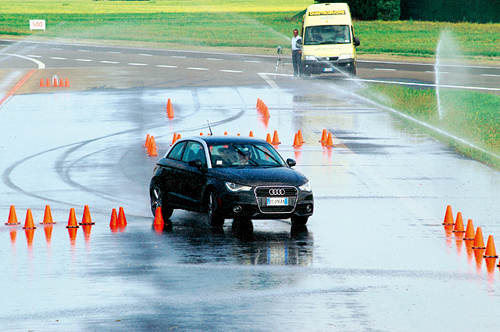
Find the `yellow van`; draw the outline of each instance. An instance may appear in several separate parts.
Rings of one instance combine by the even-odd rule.
[[[309,6],[303,18],[302,31],[302,40],[301,71],[304,75],[327,73],[334,73],[340,70],[346,72],[352,76],[356,76],[356,46],[360,45],[359,39],[354,36],[354,31],[349,6],[345,3],[324,3],[322,4],[314,4]]]

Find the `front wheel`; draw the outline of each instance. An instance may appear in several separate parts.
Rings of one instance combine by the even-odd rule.
[[[173,208],[168,204],[168,200],[166,195],[158,184],[156,184],[151,187],[150,195],[151,201],[151,208],[153,216],[157,215],[156,214],[156,208],[161,207],[162,212],[162,216],[164,220],[168,220],[173,213]]]
[[[292,216],[291,219],[292,227],[297,226],[305,226],[307,223],[308,219],[307,215],[306,217],[302,216]]]
[[[208,194],[207,199],[207,214],[208,224],[213,227],[222,227],[224,223],[225,220],[220,210],[219,203],[219,198],[213,191]]]

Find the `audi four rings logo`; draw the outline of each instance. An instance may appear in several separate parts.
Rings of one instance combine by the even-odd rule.
[[[284,195],[285,195],[285,189],[281,189],[283,188],[279,189],[271,189],[269,190],[269,194],[273,196]]]

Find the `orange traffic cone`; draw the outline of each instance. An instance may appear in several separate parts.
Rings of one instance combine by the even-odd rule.
[[[65,227],[68,228],[79,228],[79,225],[77,224],[75,212],[74,208],[71,208],[67,226]]]
[[[150,142],[150,134],[147,134],[146,140],[144,145],[142,146],[147,148],[149,146]]]
[[[486,251],[483,257],[486,258],[498,258],[498,256],[496,253],[496,251],[494,243],[493,235],[489,235],[486,248]]]
[[[58,87],[58,80],[55,76],[53,79],[53,87]]]
[[[151,156],[157,156],[157,150],[154,137],[155,136],[151,136],[150,143],[148,150],[148,154]]]
[[[118,227],[126,227],[127,225],[127,223],[123,207],[119,207],[119,210],[117,222]]]
[[[320,141],[321,142],[326,142],[327,138],[327,133],[326,129],[323,129],[322,134]]]
[[[40,80],[40,87],[44,87],[45,86],[42,77]]]
[[[167,102],[167,108],[166,106],[167,114],[168,118],[170,119],[174,118],[174,113],[172,104],[170,98],[169,98]]]
[[[46,87],[50,87],[51,85],[50,84],[50,80],[48,77],[46,80]]]
[[[82,221],[80,224],[81,225],[93,225],[96,223],[92,222],[90,214],[89,207],[88,205],[85,205],[84,210]]]
[[[36,229],[36,226],[34,224],[31,209],[28,209],[27,212],[26,217],[25,224],[23,228],[24,229]]]
[[[272,144],[274,145],[278,145],[282,143],[279,140],[277,130],[275,130],[273,136]]]
[[[302,132],[299,128],[298,133],[298,138],[301,144],[305,143],[305,142],[302,135]]]
[[[4,224],[10,226],[16,225],[19,225],[20,223],[18,221],[14,205],[11,205],[9,214],[8,221],[8,222]]]
[[[55,222],[53,220],[50,207],[49,205],[46,205],[45,210],[43,222],[40,224],[55,224]]]
[[[117,226],[117,213],[115,208],[113,208],[112,211],[110,222],[109,226],[111,227],[109,228],[116,228]]]
[[[443,225],[454,225],[453,217],[452,212],[451,206],[449,205],[447,205],[446,211],[444,219]]]
[[[473,241],[475,237],[474,228],[473,224],[472,219],[469,219],[467,225],[465,235],[463,239],[466,241]]]
[[[177,134],[174,132],[172,141],[171,146],[176,142],[177,138]]]
[[[264,106],[263,111],[263,117],[265,118],[269,118],[270,116],[269,111],[267,106]]]
[[[70,87],[69,80],[70,79],[66,78],[65,83],[64,87],[65,86],[66,87]]]
[[[161,207],[157,207],[155,211],[154,225],[159,225],[159,224],[163,225],[164,224],[164,220],[162,215],[162,211]]]
[[[272,144],[272,140],[270,135],[271,134],[267,133],[266,142],[270,144]]]
[[[256,108],[259,109],[261,99],[260,101],[260,98],[257,99]]]
[[[228,132],[226,131],[225,130],[224,135],[228,135]]]
[[[64,87],[63,80],[61,77],[59,81],[59,86],[62,87]]]
[[[332,137],[331,133],[328,133],[326,144],[327,147],[332,147],[334,146]]]
[[[481,227],[477,227],[476,233],[473,246],[472,245],[472,249],[486,249],[483,238]]]
[[[458,233],[465,233],[462,216],[461,212],[458,212],[457,215],[453,232]]]
[[[302,146],[302,142],[301,144],[300,140],[298,136],[298,133],[296,133],[294,137],[293,147],[294,145],[294,147],[298,147]]]
[[[254,137],[253,131],[250,131],[249,133],[249,137]]]

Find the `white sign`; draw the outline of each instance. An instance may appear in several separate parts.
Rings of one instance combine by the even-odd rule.
[[[46,28],[46,24],[45,20],[30,20],[30,30],[45,30]]]

